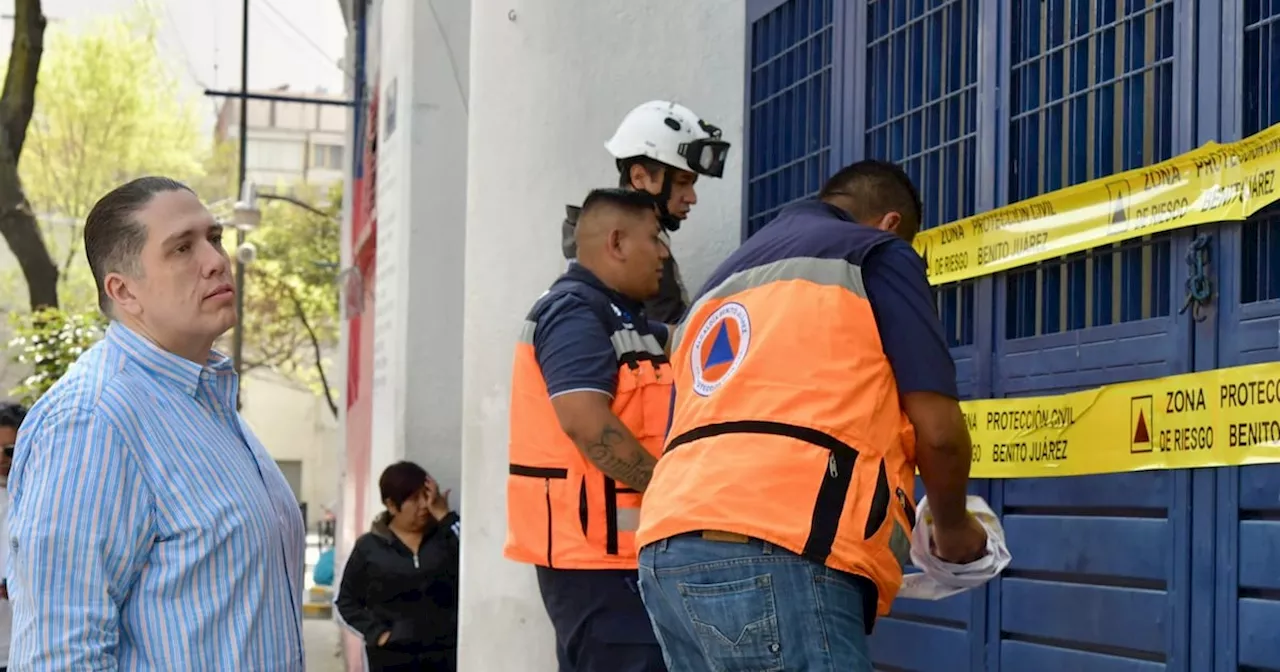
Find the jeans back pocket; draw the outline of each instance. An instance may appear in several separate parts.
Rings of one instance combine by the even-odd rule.
[[[734,581],[706,584],[680,582],[677,587],[706,659],[712,663],[716,672],[771,672],[784,670],[772,577],[766,574]]]

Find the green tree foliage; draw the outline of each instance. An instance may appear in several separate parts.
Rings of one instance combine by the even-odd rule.
[[[267,199],[259,200],[262,217],[259,226],[246,239],[256,247],[257,257],[246,269],[244,324],[244,372],[259,367],[269,367],[305,384],[324,396],[335,416],[338,410],[329,370],[330,356],[338,341],[340,326],[336,272],[339,261],[341,186],[337,185],[327,193],[304,187],[298,188],[294,197],[299,203]],[[230,353],[231,333],[219,345],[225,351]],[[225,236],[229,250],[234,247],[233,236]],[[321,212],[312,212],[301,204],[310,205]]]
[[[9,319],[15,335],[10,345],[15,361],[31,366],[32,372],[12,393],[29,407],[58,380],[84,351],[104,335],[106,320],[97,311],[71,313],[55,308],[44,308],[29,314],[12,314]]]
[[[200,121],[193,103],[174,96],[179,84],[166,68],[157,47],[158,21],[144,4],[132,13],[96,20],[85,31],[73,33],[53,26],[48,30],[45,56],[36,93],[36,103],[19,171],[33,209],[40,216],[45,240],[60,270],[59,291],[64,305],[74,312],[92,307],[95,295],[82,250],[82,224],[94,202],[112,188],[139,175],[160,174],[189,180],[202,173]]]

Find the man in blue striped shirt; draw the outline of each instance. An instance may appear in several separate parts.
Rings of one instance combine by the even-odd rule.
[[[20,433],[10,478],[10,594],[15,612],[10,667],[26,671],[105,670],[301,672],[304,668],[301,626],[304,532],[298,505],[278,467],[240,418],[235,406],[238,378],[227,358],[211,350],[214,341],[235,323],[234,291],[220,227],[190,188],[166,178],[144,177],[117,188],[96,203],[86,221],[83,239],[103,310],[112,320],[104,340],[85,352],[67,374],[33,406]]]

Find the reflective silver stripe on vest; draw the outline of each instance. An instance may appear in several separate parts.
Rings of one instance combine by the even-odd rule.
[[[641,354],[657,357],[666,356],[663,348],[654,335],[648,334],[642,336],[638,331],[625,329],[614,332],[610,338],[616,355],[619,359],[632,354]],[[520,336],[520,343],[533,345],[537,323],[527,319],[523,324]]]
[[[820,285],[841,287],[862,298],[867,298],[860,267],[843,259],[831,259],[807,257],[795,257],[766,264],[734,273],[700,298],[689,310],[687,315],[693,315],[709,301],[726,297],[757,287],[772,283],[796,280],[806,280]],[[671,334],[671,352],[676,351],[689,323],[685,320]]]
[[[640,519],[640,509],[636,508],[619,506],[616,512],[617,527],[620,532],[634,532],[638,530]]]
[[[532,345],[534,342],[534,337],[537,325],[537,323],[531,320],[526,320],[523,324],[520,335],[520,343]]]
[[[662,347],[654,336],[650,335],[641,336],[637,331],[624,329],[614,332],[610,338],[618,358],[623,359],[626,355],[635,354],[643,354],[658,357],[664,356],[664,352]]]

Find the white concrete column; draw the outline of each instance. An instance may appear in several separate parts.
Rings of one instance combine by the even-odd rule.
[[[403,266],[408,277],[406,306],[407,314],[402,372],[405,379],[404,416],[404,458],[420,463],[447,489],[453,489],[452,504],[459,509],[462,486],[461,433],[462,396],[463,298],[467,163],[467,89],[469,81],[470,2],[454,0],[411,1],[401,3],[411,7],[413,77],[411,86],[412,99],[402,105],[403,122],[411,128],[411,176],[400,188],[408,194],[412,216],[405,223],[411,242],[404,251]]]
[[[468,54],[470,34],[469,3],[385,0],[376,4],[379,27],[369,63],[379,97],[376,314],[373,391],[372,454],[366,501],[369,512],[382,510],[376,481],[387,464],[404,458],[419,463],[454,493],[452,501],[456,508],[461,496],[461,459],[463,262],[466,204]]]
[[[501,554],[506,532],[507,418],[513,348],[523,318],[534,300],[563,268],[558,235],[566,203],[580,203],[590,188],[616,185],[617,172],[602,145],[628,109],[649,99],[676,99],[723,128],[735,147],[724,179],[700,182],[700,201],[688,223],[675,237],[675,252],[693,292],[717,262],[738,243],[740,224],[745,15],[742,0],[700,0],[693,2],[636,3],[623,0],[566,0],[558,2],[474,0],[471,15],[471,71],[466,234],[463,439],[464,510],[460,669],[469,672],[555,670],[554,639],[537,590],[533,567],[507,562]]]

